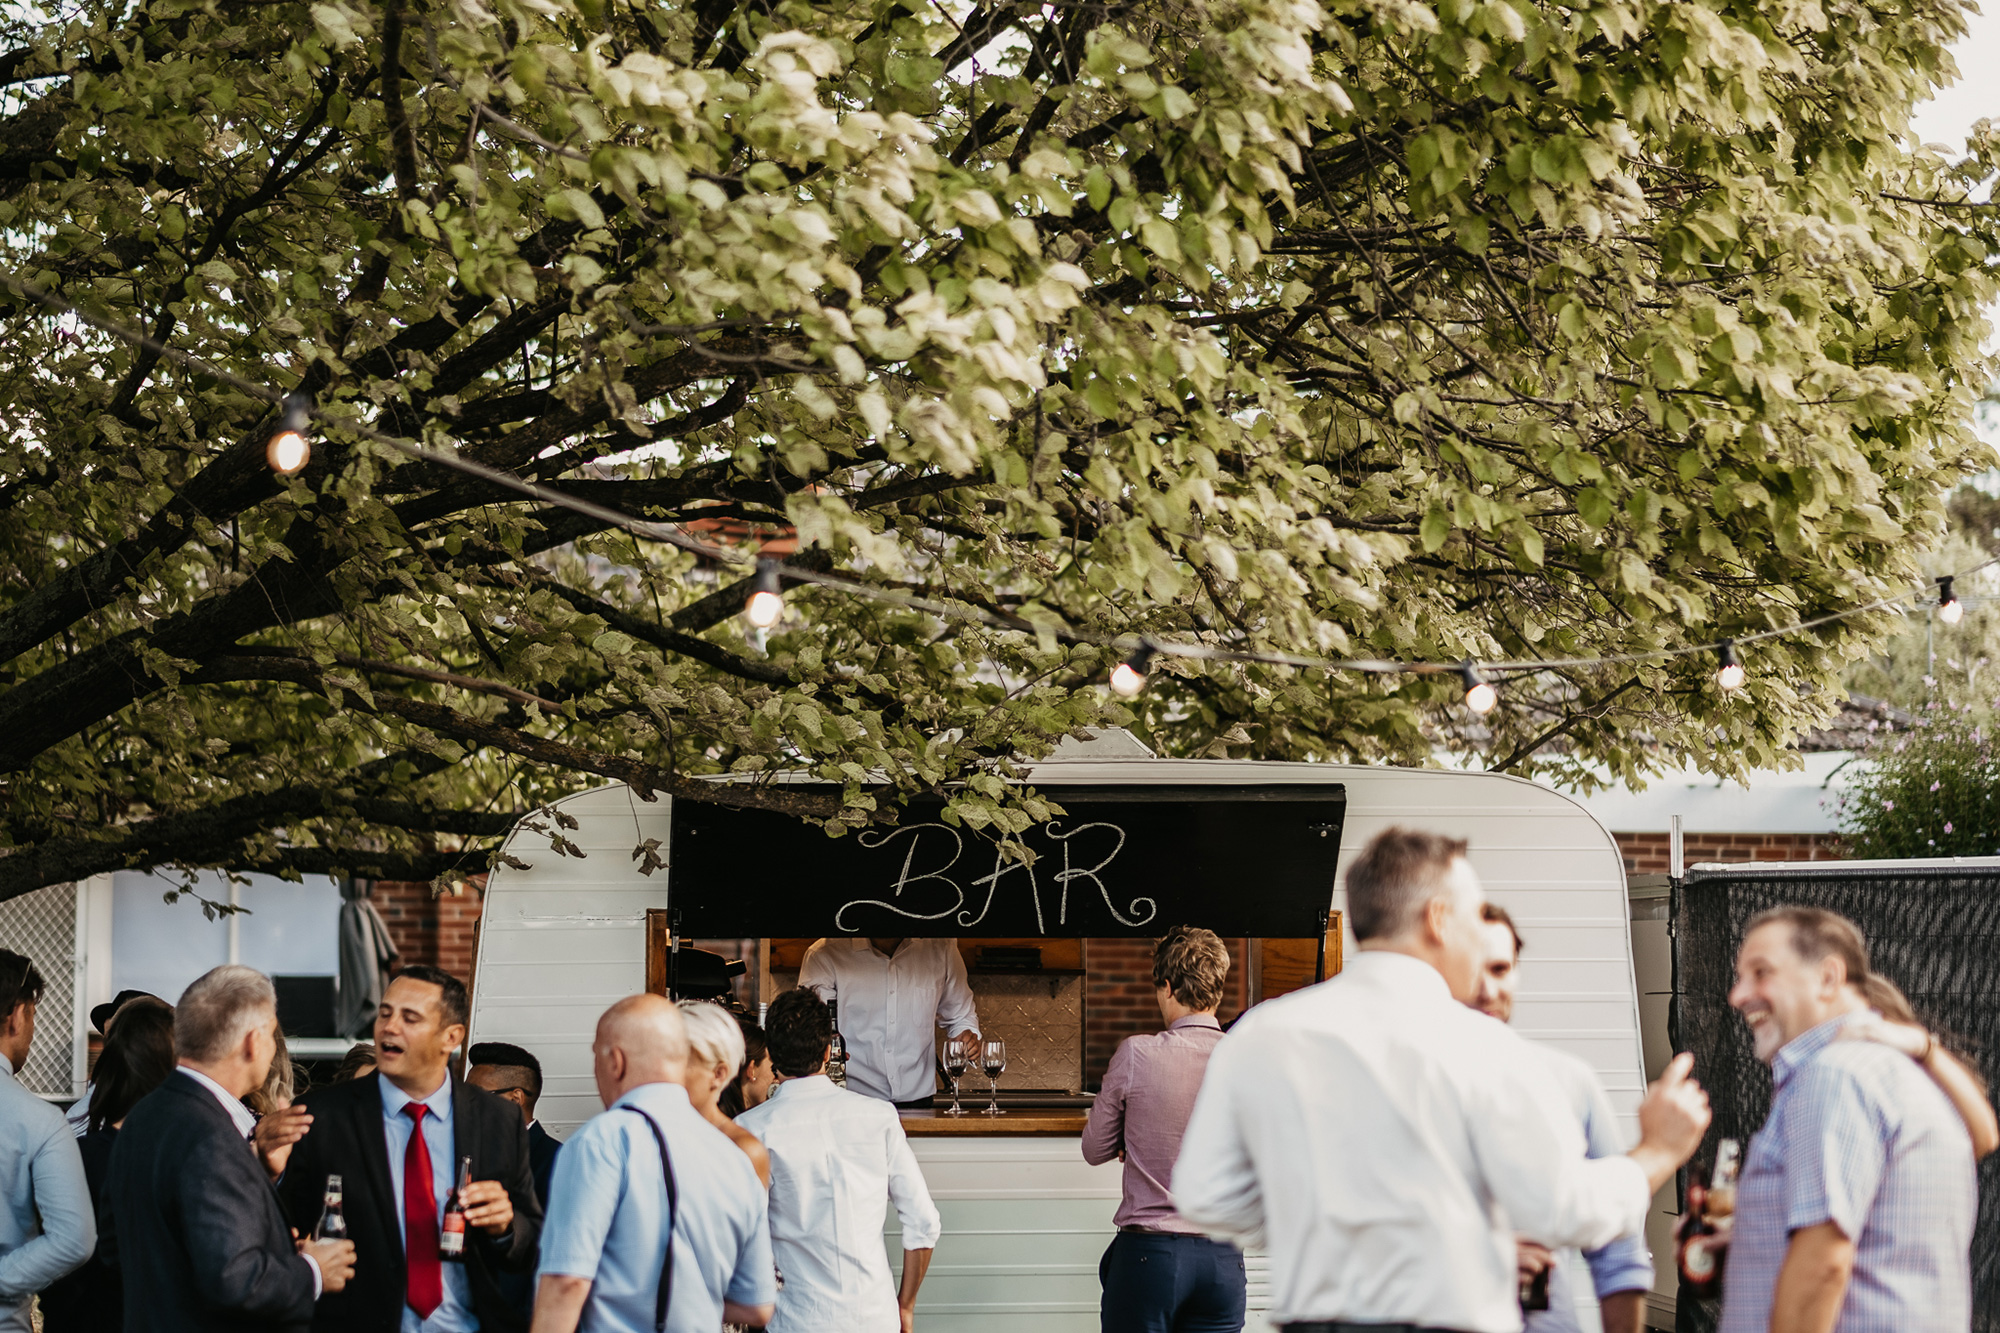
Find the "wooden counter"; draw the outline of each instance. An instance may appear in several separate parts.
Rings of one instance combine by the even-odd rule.
[[[1080,1109],[1059,1108],[1041,1109],[1006,1109],[998,1116],[983,1115],[969,1107],[972,1113],[956,1118],[933,1111],[904,1111],[900,1113],[903,1128],[910,1137],[960,1138],[986,1136],[1031,1137],[1081,1137],[1087,1113]]]

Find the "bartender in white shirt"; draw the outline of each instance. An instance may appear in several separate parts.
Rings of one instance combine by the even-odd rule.
[[[937,1087],[935,1035],[938,1027],[976,1053],[979,1036],[978,1018],[963,959],[952,939],[871,938],[845,939],[822,938],[806,950],[798,981],[824,999],[838,1002],[838,1026],[845,1045],[847,1089],[893,1103],[905,1109],[929,1109]]]

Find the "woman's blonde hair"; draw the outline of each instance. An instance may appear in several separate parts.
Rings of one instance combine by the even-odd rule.
[[[681,1000],[679,1004],[691,1052],[695,1058],[707,1065],[723,1064],[733,1075],[742,1068],[745,1056],[745,1045],[741,1028],[733,1015],[718,1004],[705,1000]]]

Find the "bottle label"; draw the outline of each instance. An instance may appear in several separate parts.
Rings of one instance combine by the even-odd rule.
[[[465,1244],[465,1219],[463,1213],[448,1213],[443,1220],[443,1228],[440,1235],[439,1248],[441,1257],[450,1259],[462,1257]]]
[[[1713,1278],[1717,1270],[1717,1255],[1713,1246],[1703,1237],[1696,1237],[1689,1240],[1682,1253],[1682,1267],[1687,1277],[1694,1282],[1706,1282]]]

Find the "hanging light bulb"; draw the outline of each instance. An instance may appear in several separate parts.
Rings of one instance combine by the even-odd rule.
[[[1936,580],[1939,587],[1937,610],[1937,617],[1947,625],[1956,625],[1961,621],[1964,608],[1953,588],[1953,576],[1943,576]]]
[[[1467,661],[1459,669],[1465,689],[1464,702],[1474,714],[1483,716],[1491,711],[1497,705],[1498,699],[1497,687],[1483,679],[1476,665]]]
[[[779,564],[775,560],[759,559],[755,577],[754,590],[745,603],[744,614],[749,623],[759,629],[770,629],[781,618],[784,607],[779,577]]]
[[[1737,658],[1734,647],[1734,640],[1725,640],[1717,647],[1718,663],[1716,677],[1718,685],[1726,692],[1732,692],[1742,687],[1745,682],[1745,670]]]
[[[1142,640],[1139,646],[1128,659],[1113,670],[1110,676],[1110,685],[1113,692],[1123,698],[1134,698],[1144,691],[1154,649],[1149,642]]]
[[[310,460],[311,450],[305,434],[310,418],[310,400],[305,394],[293,393],[284,398],[278,430],[267,441],[267,461],[272,470],[281,476],[292,476],[302,470]]]

